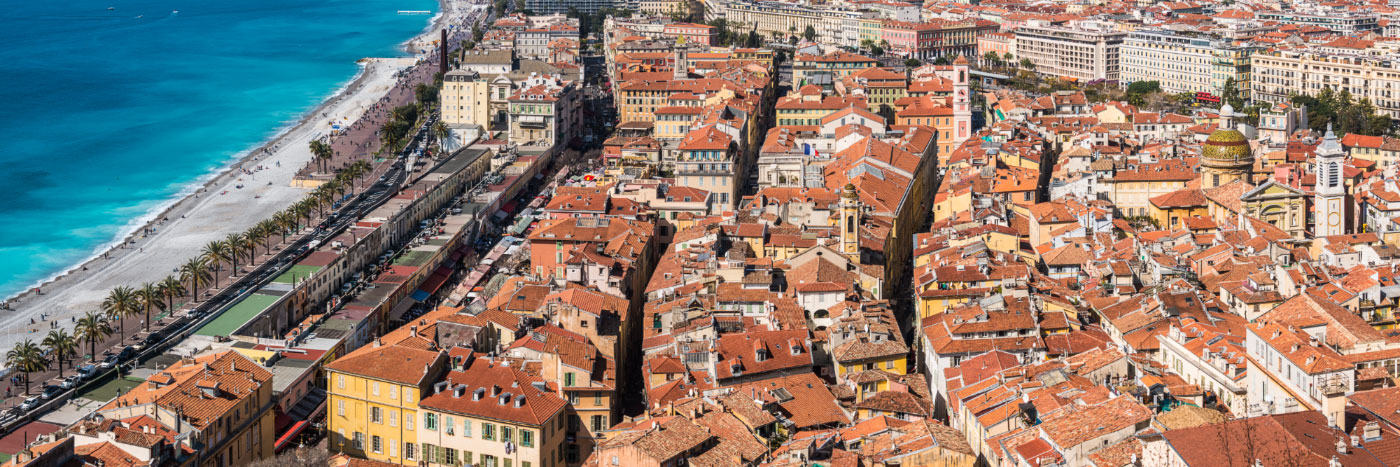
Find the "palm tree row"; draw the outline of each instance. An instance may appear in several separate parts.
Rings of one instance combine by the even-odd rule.
[[[178,273],[159,281],[142,284],[139,288],[120,286],[111,290],[100,306],[101,312],[90,312],[77,320],[72,335],[61,329],[52,331],[38,344],[28,340],[20,343],[6,354],[6,366],[25,374],[25,388],[28,393],[30,373],[48,370],[51,357],[62,375],[64,359],[75,358],[80,344],[87,344],[92,362],[97,360],[96,345],[116,332],[125,341],[124,318],[144,314],[144,329],[149,331],[153,312],[175,310],[177,298],[188,297],[197,301],[200,290],[209,286],[218,287],[220,274],[227,265],[231,277],[238,275],[240,264],[253,264],[261,248],[264,254],[269,253],[275,245],[284,242],[290,234],[302,228],[347,193],[353,194],[355,183],[370,173],[372,167],[367,161],[357,161],[338,172],[334,179],[318,187],[302,200],[253,226],[244,232],[231,234],[223,239],[208,242],[197,257],[192,258],[178,268]],[[272,241],[273,235],[279,236],[277,244]]]

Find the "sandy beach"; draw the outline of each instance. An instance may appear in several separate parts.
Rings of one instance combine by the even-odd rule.
[[[175,273],[177,267],[198,254],[205,244],[248,228],[304,197],[309,190],[291,186],[296,173],[313,162],[307,142],[331,133],[333,121],[345,127],[357,120],[394,89],[400,73],[424,57],[362,59],[362,71],[351,83],[310,112],[296,124],[226,168],[193,193],[170,206],[143,227],[139,227],[120,244],[37,287],[43,294],[36,294],[32,288],[9,299],[11,310],[0,310],[0,351],[26,338],[38,342],[51,328],[50,322],[71,330],[72,318],[96,310],[112,288],[158,281]],[[419,46],[438,40],[440,28],[462,17],[469,7],[455,0],[443,1],[442,11],[422,34],[402,44],[407,51],[417,54]]]

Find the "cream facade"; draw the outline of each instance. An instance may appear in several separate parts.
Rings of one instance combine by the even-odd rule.
[[[1014,48],[1018,58],[1029,59],[1036,66],[1035,71],[1043,75],[1089,81],[1099,79],[1120,80],[1120,47],[1128,33],[1113,29],[1110,25],[1088,21],[1074,22],[1067,26],[1056,26],[1044,21],[1033,20],[1017,29]]]
[[[1253,77],[1251,84],[1254,99],[1270,103],[1288,103],[1291,94],[1315,95],[1324,88],[1331,88],[1334,92],[1348,91],[1355,101],[1367,97],[1376,107],[1378,112],[1393,118],[1400,118],[1400,68],[1395,67],[1394,57],[1382,56],[1327,54],[1316,51],[1275,51],[1255,54],[1250,58]]]
[[[1222,95],[1227,81],[1233,79],[1245,99],[1249,90],[1249,59],[1253,48],[1237,47],[1215,42],[1208,38],[1191,36],[1168,30],[1142,30],[1129,33],[1120,49],[1122,66],[1120,80],[1126,83],[1141,81],[1157,81],[1164,91],[1174,93],[1189,92],[1193,93],[1206,92],[1218,98]]]

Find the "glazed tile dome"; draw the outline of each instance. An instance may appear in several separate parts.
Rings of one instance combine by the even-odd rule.
[[[1211,134],[1204,144],[1202,155],[1203,162],[1215,162],[1235,164],[1240,163],[1252,163],[1253,158],[1251,149],[1247,138],[1239,131],[1232,129],[1218,129]]]

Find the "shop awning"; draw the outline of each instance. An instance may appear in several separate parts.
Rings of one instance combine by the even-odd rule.
[[[409,297],[414,301],[421,302],[427,299],[431,294],[422,290],[417,290]]]
[[[290,442],[309,425],[308,421],[303,420],[295,423],[292,427],[275,442],[275,451],[279,452],[287,446]]]
[[[427,279],[424,282],[415,293],[415,297],[418,292],[423,292],[427,295],[430,295],[438,290],[444,282],[446,282],[450,274],[450,268],[445,274],[443,270],[439,270],[432,275]]]

